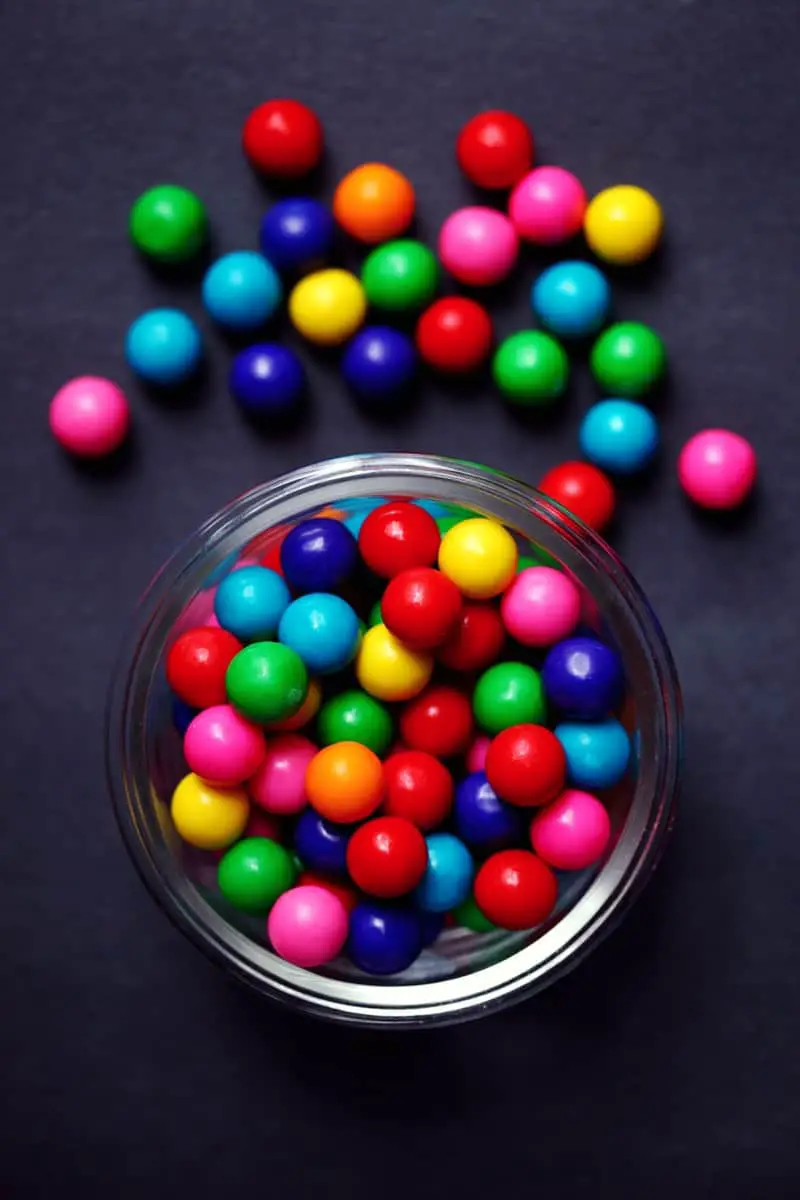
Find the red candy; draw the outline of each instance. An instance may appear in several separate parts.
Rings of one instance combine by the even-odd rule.
[[[560,504],[592,529],[600,531],[611,521],[615,507],[615,493],[612,483],[605,474],[593,465],[577,461],[560,464],[547,473],[538,485],[539,490]]]
[[[353,833],[347,846],[347,866],[350,876],[359,888],[371,895],[386,899],[392,899],[406,894],[419,884],[426,870],[428,858],[425,840],[418,828],[408,819],[395,816],[382,816],[368,821]]]
[[[230,633],[220,628],[203,627],[186,631],[179,636],[169,650],[166,660],[166,672],[168,684],[175,694],[186,703],[196,708],[203,708],[226,703],[227,697],[225,680],[228,667],[233,658],[243,649],[242,644]]]
[[[316,872],[305,870],[299,876],[295,886],[314,886],[322,888],[338,898],[344,906],[349,915],[359,902],[359,896],[355,889],[339,880],[335,880]]]
[[[401,738],[409,747],[443,759],[465,752],[472,738],[473,730],[472,706],[468,697],[454,687],[435,685],[428,687],[405,705],[399,722]]]
[[[491,110],[476,115],[463,127],[457,141],[456,152],[458,163],[465,175],[477,186],[489,189],[501,189],[514,187],[532,167],[534,154],[533,139],[528,126],[515,114],[501,110]]]
[[[410,567],[429,566],[436,560],[441,539],[436,521],[423,509],[409,502],[398,501],[386,504],[374,510],[366,518],[359,533],[358,546],[364,562],[374,573],[390,580]]]
[[[552,732],[542,726],[531,724],[519,724],[503,730],[492,741],[487,752],[485,770],[489,783],[500,798],[510,803],[523,807],[535,807],[549,803],[564,789],[566,770],[566,757],[561,743]]]
[[[454,786],[451,774],[438,759],[423,751],[402,749],[390,755],[384,763],[385,799],[382,807],[384,813],[406,819],[423,831],[433,830],[446,819],[452,806]]]
[[[474,897],[479,909],[489,921],[501,928],[511,930],[523,930],[532,928],[544,921],[553,911],[557,897],[557,883],[555,875],[537,856],[528,851],[511,849],[498,852],[487,859],[478,872],[474,883]]]
[[[482,671],[495,662],[504,646],[506,632],[500,613],[493,605],[479,602],[465,602],[462,607],[458,620],[446,641],[441,646],[437,655],[444,666],[461,671]]]
[[[421,358],[430,366],[443,372],[458,373],[473,371],[483,363],[489,354],[493,340],[493,326],[490,316],[484,308],[472,299],[461,297],[446,297],[434,302],[421,316],[416,327],[416,345]]]
[[[323,130],[318,118],[311,109],[294,100],[277,99],[262,104],[251,112],[244,125],[242,139],[244,153],[252,166],[262,173],[283,178],[293,178],[307,174],[319,163],[323,148]]]
[[[381,599],[381,610],[383,622],[394,635],[414,649],[424,650],[436,648],[447,636],[459,616],[462,606],[462,596],[457,586],[438,570],[428,567],[419,567],[400,572],[387,586]]]

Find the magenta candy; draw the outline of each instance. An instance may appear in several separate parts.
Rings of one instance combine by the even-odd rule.
[[[65,450],[79,457],[94,458],[106,455],[117,449],[126,436],[130,422],[128,401],[120,388],[112,382],[100,377],[87,376],[76,378],[63,385],[52,399],[49,411],[50,431]]]
[[[588,792],[568,788],[552,803],[545,808],[533,819],[530,829],[531,843],[534,850],[546,863],[559,870],[581,870],[595,864],[604,853],[609,841],[611,829],[608,813],[600,801]]]
[[[318,967],[334,959],[342,950],[348,934],[348,914],[342,901],[330,891],[314,885],[306,885],[290,889],[279,897],[270,912],[267,925],[268,937],[276,953],[287,961],[304,968]]]
[[[475,738],[466,754],[466,767],[469,774],[484,771],[487,753],[492,739],[484,735],[480,735]]]
[[[266,740],[262,731],[247,721],[228,705],[217,705],[204,710],[195,716],[186,730],[183,746],[185,758],[191,771],[213,785],[220,787],[234,787],[246,781],[259,769],[266,753]]]
[[[249,793],[254,802],[269,813],[283,815],[297,813],[305,807],[307,802],[305,779],[308,765],[317,752],[317,747],[308,739],[300,735],[288,733],[274,738],[268,744],[265,757],[260,767],[249,783]]]
[[[509,215],[521,239],[540,245],[554,245],[572,238],[581,230],[588,201],[585,190],[576,176],[560,167],[542,166],[530,171],[514,189],[509,200]]]
[[[271,839],[279,843],[283,842],[283,832],[278,818],[269,814],[258,808],[253,808],[242,836],[244,838],[259,837]]]
[[[581,596],[578,588],[565,574],[552,568],[543,566],[526,568],[518,574],[504,595],[501,606],[501,615],[507,630],[521,644],[531,647],[547,647],[567,637],[574,631],[581,614]]]
[[[506,277],[514,265],[518,252],[518,237],[513,225],[505,215],[491,208],[476,206],[456,210],[444,221],[439,238],[439,255],[443,265],[456,279],[465,284],[481,286],[494,284]]]
[[[723,429],[709,429],[696,434],[684,446],[678,459],[678,475],[681,486],[692,501],[704,508],[719,510],[736,508],[748,497],[755,483],[757,472],[757,459],[751,444],[738,434]]]

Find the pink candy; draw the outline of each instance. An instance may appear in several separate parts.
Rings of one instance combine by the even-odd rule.
[[[609,815],[603,805],[593,794],[568,788],[555,801],[540,812],[532,821],[530,831],[532,848],[547,863],[559,870],[581,870],[592,865],[599,860],[608,845],[611,831]]]
[[[49,411],[49,421],[51,432],[64,449],[77,456],[89,458],[101,457],[114,451],[123,441],[129,428],[130,416],[128,402],[120,388],[109,380],[99,377],[86,376],[76,378],[65,384],[53,397]]]
[[[747,498],[755,483],[757,472],[757,460],[752,446],[738,434],[723,429],[709,429],[696,434],[684,446],[678,459],[678,477],[682,487],[691,500],[705,508],[721,510],[737,507]]]
[[[249,779],[258,769],[266,755],[266,740],[262,731],[247,721],[228,705],[218,705],[205,709],[194,717],[186,731],[183,745],[185,757],[190,770],[211,784],[221,787],[234,787]]]
[[[444,266],[455,278],[465,284],[482,286],[494,284],[506,277],[514,265],[518,252],[518,236],[513,226],[506,216],[491,208],[476,206],[457,210],[443,223],[439,239],[439,255]]]
[[[243,834],[243,838],[259,837],[268,838],[280,843],[284,840],[278,818],[266,813],[262,810],[254,808],[251,812],[247,825]]]
[[[249,783],[249,793],[254,802],[269,813],[278,814],[293,814],[302,810],[307,802],[305,786],[306,771],[311,760],[317,752],[317,747],[308,739],[298,734],[285,734],[270,740],[263,763]]]
[[[560,167],[542,166],[530,171],[513,190],[509,203],[509,215],[519,235],[525,240],[542,245],[553,245],[569,239],[581,230],[588,201],[584,188],[574,175]]]
[[[279,956],[300,967],[311,968],[321,966],[336,957],[343,949],[348,933],[348,914],[342,901],[330,891],[314,885],[305,885],[290,889],[279,897],[270,912],[267,927],[268,937],[275,951]]]
[[[518,574],[506,593],[501,604],[501,615],[508,632],[521,644],[531,647],[546,647],[569,636],[575,628],[581,615],[581,596],[578,588],[565,574],[552,568],[543,566],[526,568]]]
[[[467,770],[470,774],[484,770],[487,753],[492,739],[484,735],[479,735],[473,741],[466,755],[466,764]]]

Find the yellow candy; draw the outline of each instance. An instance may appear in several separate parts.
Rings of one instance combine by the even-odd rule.
[[[386,701],[403,701],[416,696],[427,684],[432,674],[434,662],[432,655],[413,651],[403,644],[381,623],[366,631],[362,639],[355,665],[357,679],[363,689],[376,698]]]
[[[365,292],[359,280],[351,273],[341,269],[327,269],[305,276],[293,289],[289,298],[289,313],[291,321],[300,333],[309,340],[322,345],[337,345],[348,339],[363,323],[367,306]]]
[[[619,185],[600,192],[589,204],[584,217],[584,232],[589,246],[601,258],[610,263],[625,265],[641,262],[652,253],[659,241],[663,227],[663,214],[660,206],[653,196],[642,188],[630,185]]]
[[[183,778],[174,791],[171,803],[171,815],[176,830],[184,840],[197,847],[207,850],[216,850],[228,847],[240,837],[244,830],[250,814],[250,802],[243,788],[218,788],[207,783],[191,772]]]
[[[438,562],[440,570],[455,583],[464,595],[473,599],[488,599],[503,592],[515,575],[518,553],[513,537],[500,523],[484,518],[473,518],[460,522],[448,531],[440,544]]]

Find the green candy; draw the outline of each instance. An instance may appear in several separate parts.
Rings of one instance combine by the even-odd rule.
[[[380,599],[371,607],[367,623],[369,628],[370,628],[383,623]]]
[[[364,263],[361,279],[369,303],[379,308],[394,311],[405,311],[423,306],[431,299],[437,287],[439,271],[436,257],[429,248],[416,240],[403,239],[390,242],[373,250]]]
[[[318,717],[318,735],[320,743],[325,746],[344,741],[357,742],[367,747],[380,757],[384,755],[392,740],[394,731],[392,718],[384,706],[365,692],[353,689],[332,697],[321,708]]]
[[[474,932],[482,933],[494,931],[498,927],[488,920],[478,907],[473,895],[469,895],[466,900],[453,911],[452,915],[457,924]]]
[[[547,566],[561,571],[562,567],[561,562],[541,546],[537,545],[536,549],[534,554],[524,555],[520,555],[518,559],[517,573],[531,567],[536,567]]]
[[[130,235],[137,249],[146,256],[162,262],[173,263],[184,262],[194,257],[204,245],[207,237],[207,217],[205,207],[197,196],[185,188],[173,185],[161,185],[152,188],[141,195],[134,204],[130,216]]]
[[[308,687],[308,676],[304,663],[297,653],[289,647],[277,642],[255,642],[244,648],[232,660],[226,673],[226,688],[229,701],[245,717],[255,722],[266,723],[282,720],[296,713],[304,701]]]
[[[562,346],[551,336],[540,331],[521,331],[503,340],[495,353],[492,368],[495,383],[508,400],[521,406],[547,406],[565,391],[569,375],[569,360]]]
[[[664,373],[666,362],[665,348],[661,338],[648,326],[635,322],[622,322],[611,326],[603,332],[594,344],[591,354],[591,370],[599,387],[607,394],[624,397],[638,397],[651,390]]]
[[[473,694],[473,710],[477,721],[487,733],[496,734],[511,726],[523,723],[544,724],[546,717],[546,704],[544,688],[538,671],[526,664],[518,662],[501,662],[487,669],[479,678]]]
[[[291,855],[279,844],[269,838],[253,837],[244,839],[229,849],[219,863],[217,880],[219,888],[224,897],[235,907],[251,913],[262,913],[269,910],[281,894],[293,887],[297,877],[297,871]]]

